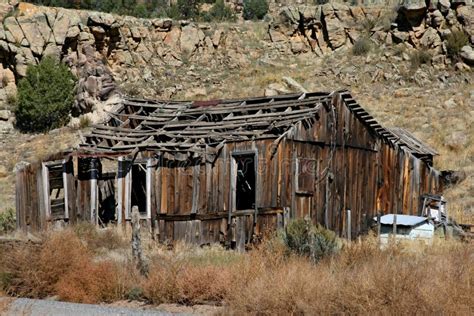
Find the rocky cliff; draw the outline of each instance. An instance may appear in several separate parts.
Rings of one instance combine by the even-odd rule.
[[[94,12],[38,7],[24,3],[10,5],[11,11],[0,26],[0,59],[3,67],[0,72],[2,86],[0,100],[5,100],[15,92],[15,82],[25,75],[28,64],[39,62],[43,56],[53,55],[67,63],[80,79],[76,104],[77,113],[91,112],[99,100],[107,99],[114,91],[116,81],[133,90],[136,83],[147,81],[154,89],[147,91],[138,91],[139,94],[151,94],[168,98],[184,87],[166,86],[166,76],[170,74],[170,68],[179,67],[186,64],[218,71],[248,66],[257,59],[274,60],[284,55],[304,55],[310,58],[321,57],[337,50],[348,49],[362,37],[368,37],[379,46],[390,46],[402,43],[406,48],[429,50],[434,57],[433,62],[436,67],[443,67],[451,62],[446,58],[446,38],[452,31],[461,30],[470,36],[471,43],[474,43],[474,11],[471,5],[465,1],[405,1],[396,9],[392,7],[356,7],[338,3],[332,3],[316,6],[291,6],[273,8],[278,14],[261,23],[207,24],[159,19],[148,20]],[[465,62],[472,65],[474,56],[471,46],[463,48],[462,56]],[[183,88],[193,89],[192,85]]]

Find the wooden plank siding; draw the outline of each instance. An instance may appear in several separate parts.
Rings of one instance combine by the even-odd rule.
[[[155,234],[160,242],[182,241],[199,244],[222,243],[243,250],[247,244],[286,224],[284,218],[306,218],[337,232],[340,236],[347,237],[347,209],[351,210],[351,239],[367,231],[369,222],[378,213],[418,214],[420,195],[441,193],[442,187],[439,172],[432,168],[432,158],[425,160],[416,157],[413,152],[377,132],[378,124],[345,93],[335,93],[322,98],[317,105],[306,109],[310,101],[272,101],[261,107],[272,111],[262,114],[262,118],[275,120],[270,123],[259,122],[254,105],[241,105],[249,108],[239,117],[234,115],[240,108],[226,108],[225,104],[208,110],[211,115],[226,117],[218,122],[202,121],[188,122],[188,117],[168,122],[166,133],[177,139],[188,137],[194,139],[203,136],[197,150],[191,142],[166,141],[166,145],[144,149],[136,155],[120,157],[120,171],[116,182],[114,177],[99,181],[99,196],[105,198],[117,193],[117,208],[125,224],[128,219],[126,210],[130,201],[130,179],[126,181],[132,159],[152,159],[148,197]],[[44,192],[41,164],[24,166],[17,171],[17,212],[18,226],[23,229],[43,229],[47,224],[45,214],[48,206],[40,192]],[[47,184],[54,188],[67,181],[69,221],[73,223],[90,218],[91,196],[91,181],[86,169],[87,159],[78,154],[76,166],[69,163],[64,177],[53,176]],[[235,155],[241,153],[254,154],[256,158],[255,204],[251,210],[236,210],[233,204],[236,178]],[[120,138],[113,133],[133,134],[132,130],[145,115],[139,114],[134,102],[129,102],[120,116],[128,123],[120,127],[106,126],[99,128],[106,137]],[[149,121],[157,126],[172,117],[174,105],[145,104],[138,101],[141,106],[171,107],[161,117],[155,115]],[[203,140],[218,134],[222,137],[231,137],[210,146]],[[188,115],[197,112],[206,114],[205,109],[187,107]],[[237,128],[224,136],[226,123]],[[150,131],[136,130],[137,137],[147,136]],[[241,138],[249,132],[256,138]],[[212,131],[214,123],[219,124],[218,131]],[[192,132],[185,124],[194,124]],[[265,133],[258,133],[263,123]],[[123,142],[132,147],[132,140]],[[180,109],[189,105],[175,105]],[[173,145],[177,153],[173,157]],[[271,112],[280,108],[282,112]]]

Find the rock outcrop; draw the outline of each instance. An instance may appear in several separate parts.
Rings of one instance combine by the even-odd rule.
[[[368,38],[374,43],[387,46],[401,44],[408,49],[428,50],[434,56],[433,61],[442,64],[446,61],[446,37],[454,30],[462,30],[470,36],[471,43],[463,49],[461,56],[467,64],[472,65],[472,43],[474,39],[474,18],[472,5],[463,1],[403,1],[397,12],[390,8],[378,6],[366,7],[355,7],[336,2],[310,6],[306,5],[282,7],[277,15],[269,22],[266,36],[258,37],[244,24],[224,26],[166,19],[141,19],[94,12],[32,6],[26,3],[20,3],[15,14],[10,14],[0,26],[0,57],[3,67],[0,71],[2,77],[0,101],[15,93],[15,82],[26,74],[27,65],[38,63],[45,55],[52,55],[68,64],[73,72],[79,79],[78,93],[76,103],[76,115],[94,111],[100,103],[115,93],[117,84],[121,84],[126,93],[133,94],[145,83],[152,84],[154,96],[170,97],[184,88],[180,85],[166,86],[166,77],[173,76],[179,67],[187,68],[185,75],[195,82],[185,89],[203,91],[203,85],[216,83],[216,77],[202,78],[193,71],[193,67],[207,68],[212,73],[224,68],[231,69],[248,66],[255,60],[274,60],[283,55],[307,55],[311,58],[350,48],[362,37]],[[469,66],[461,65],[459,69]]]
[[[381,7],[356,7],[332,2],[319,6],[294,6],[283,8],[280,14],[271,22],[269,30],[269,36],[272,41],[281,45],[286,42],[287,51],[299,54],[310,50],[319,55],[345,47],[350,47],[362,36],[367,37],[380,45],[405,44],[407,48],[416,49],[430,50],[434,56],[446,53],[446,37],[452,30],[461,30],[470,35],[471,46],[474,42],[474,8],[465,1],[452,1],[446,0],[436,1],[414,0],[402,0],[397,12],[393,8]]]

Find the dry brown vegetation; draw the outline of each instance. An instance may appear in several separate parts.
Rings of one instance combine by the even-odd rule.
[[[361,314],[369,313],[386,314],[395,312],[399,314],[470,314],[474,308],[474,292],[472,286],[474,279],[474,245],[470,243],[435,241],[432,246],[417,244],[395,245],[380,251],[375,238],[370,237],[359,243],[344,246],[339,253],[316,264],[303,257],[289,255],[280,241],[274,238],[245,254],[225,250],[217,246],[202,248],[178,245],[172,250],[167,250],[153,243],[146,244],[145,248],[150,265],[150,274],[148,278],[141,276],[134,267],[124,242],[104,256],[99,250],[104,248],[100,242],[87,241],[72,230],[49,234],[40,245],[27,244],[4,252],[0,261],[0,279],[5,292],[13,296],[38,297],[58,296],[61,300],[92,303],[116,301],[126,299],[142,300],[154,304],[166,303],[223,305],[226,313],[241,314],[245,313],[258,314],[329,314],[342,313]],[[100,232],[87,238],[102,238]]]

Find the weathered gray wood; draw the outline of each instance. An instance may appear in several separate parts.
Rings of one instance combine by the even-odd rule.
[[[351,230],[351,210],[348,209],[347,212],[347,239],[350,241],[352,237]]]
[[[47,166],[43,163],[42,167],[43,187],[43,193],[45,209],[46,220],[49,221],[51,220],[51,207],[50,194],[49,175],[49,171]]]
[[[131,221],[132,225],[132,238],[131,242],[132,252],[132,256],[138,270],[142,275],[147,276],[148,274],[148,266],[144,258],[143,253],[141,242],[140,225],[140,214],[137,206],[134,206],[132,210],[132,217]]]
[[[152,216],[152,199],[151,201],[152,193],[152,177],[153,165],[153,161],[151,158],[147,160],[146,169],[146,218],[147,220],[151,220]]]
[[[380,245],[381,241],[381,212],[379,212],[381,211],[377,212],[377,234],[378,242]]]
[[[397,233],[397,214],[393,214],[393,225],[392,230],[393,230],[392,232],[394,236],[394,238]]]
[[[198,162],[193,168],[193,178],[192,191],[193,189],[192,196],[192,206],[191,213],[197,213],[199,204],[200,184],[200,165]]]
[[[63,160],[63,180],[64,200],[64,217],[67,221],[69,218],[69,194],[68,181],[66,165],[67,161],[65,160]]]

